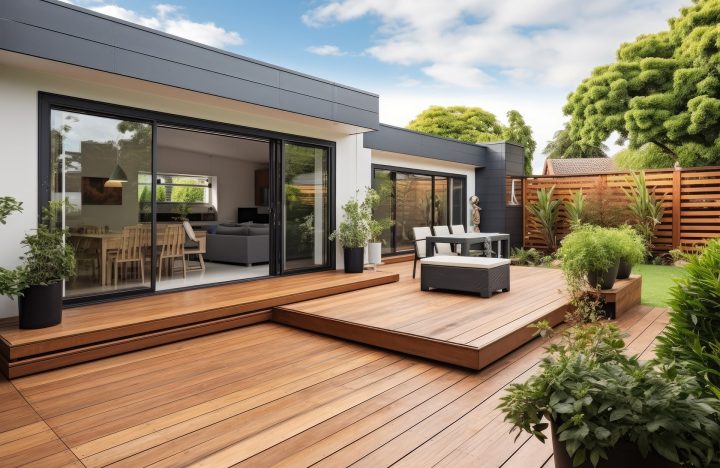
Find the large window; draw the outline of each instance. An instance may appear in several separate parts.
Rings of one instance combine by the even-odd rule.
[[[443,174],[380,166],[373,166],[373,186],[381,195],[381,202],[375,211],[375,216],[379,218],[391,217],[395,224],[383,234],[383,253],[397,253],[413,250],[413,228],[422,226],[455,225],[466,225],[465,177],[448,174]]]
[[[184,204],[213,204],[212,189],[212,177],[203,175],[164,174],[159,172],[156,178],[157,182],[156,195],[157,202]],[[152,187],[152,178],[151,174],[142,174],[140,178],[139,195],[141,201],[150,203],[151,199],[150,195]]]
[[[70,232],[69,240],[75,249],[77,259],[76,276],[66,284],[65,297],[93,295],[111,291],[150,288],[152,273],[150,268],[151,242],[150,207],[142,203],[140,178],[151,172],[152,150],[152,124],[144,122],[118,119],[52,108],[50,120],[50,199],[69,200],[60,219]]]

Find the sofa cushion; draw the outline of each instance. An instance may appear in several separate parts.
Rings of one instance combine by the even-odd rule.
[[[235,227],[220,225],[217,229],[216,234],[221,235],[248,235],[248,227]]]
[[[477,268],[488,269],[510,264],[510,260],[502,258],[474,257],[460,256],[434,256],[421,259],[421,264],[426,265],[465,268]]]
[[[208,234],[216,234],[218,226],[216,225],[207,225],[206,228]]]
[[[248,230],[248,235],[252,236],[265,235],[269,235],[269,228],[250,227]]]

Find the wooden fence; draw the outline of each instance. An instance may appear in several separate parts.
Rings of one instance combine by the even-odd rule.
[[[657,228],[654,248],[658,251],[666,251],[677,248],[687,251],[692,251],[712,238],[720,237],[720,167],[704,167],[700,168],[652,170],[646,171],[646,182],[651,191],[663,204],[663,215],[662,222]],[[581,189],[586,196],[595,200],[601,198],[611,203],[619,204],[628,203],[623,189],[631,188],[632,180],[629,172],[582,176],[543,176],[526,178],[523,182],[523,205],[526,207],[537,200],[537,189],[555,187],[553,198],[570,201],[573,193]],[[537,220],[525,208],[523,220],[525,247],[542,249],[546,248]],[[564,204],[560,208],[558,227],[558,235],[561,239],[569,230]]]

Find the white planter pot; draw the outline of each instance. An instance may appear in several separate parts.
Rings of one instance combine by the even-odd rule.
[[[375,265],[381,263],[381,259],[382,243],[378,242],[376,243],[369,243],[366,250],[368,253],[368,263]]]

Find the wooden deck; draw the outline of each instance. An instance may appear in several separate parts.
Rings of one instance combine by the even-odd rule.
[[[515,441],[497,408],[504,387],[535,372],[543,351],[540,339],[533,340],[479,372],[453,367],[268,322],[21,378],[9,382],[0,380],[0,465],[9,466],[28,464],[45,467],[117,464],[123,466],[257,466],[390,466],[512,467],[535,468],[552,466],[551,446],[523,436]],[[667,322],[665,309],[637,307],[618,318],[617,324],[628,333],[628,350],[645,358],[652,356],[652,342]]]
[[[436,291],[420,292],[419,279],[412,279],[412,263],[400,263],[383,266],[383,271],[400,274],[400,282],[344,294],[273,308],[273,321],[308,330],[474,369],[480,369],[531,340],[535,331],[527,327],[540,320],[547,320],[554,326],[562,321],[569,305],[562,273],[555,269],[520,267],[511,267],[511,287],[509,292],[497,294],[486,300],[475,295]]]
[[[0,326],[0,372],[11,378],[189,338],[269,320],[272,307],[390,283],[398,280],[398,275],[392,272],[366,272],[360,275],[350,275],[335,271],[315,273],[267,279],[208,288],[168,293],[66,309],[63,314],[63,322],[59,326],[35,330],[19,330],[16,323]]]

